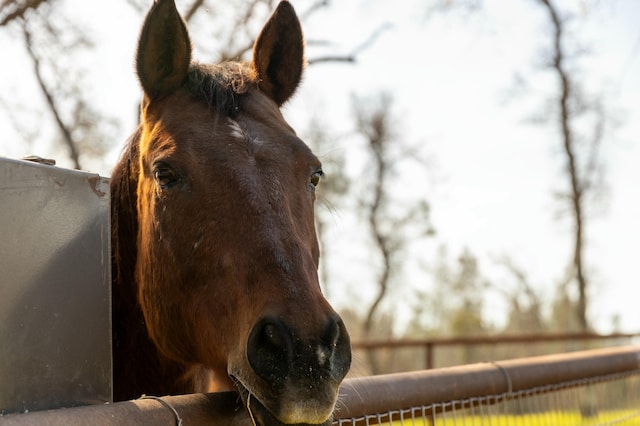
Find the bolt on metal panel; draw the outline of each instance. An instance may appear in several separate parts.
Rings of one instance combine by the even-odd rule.
[[[27,162],[0,158],[0,413],[20,412],[107,402],[112,400],[112,377],[110,299],[110,197],[108,180],[98,175]]]

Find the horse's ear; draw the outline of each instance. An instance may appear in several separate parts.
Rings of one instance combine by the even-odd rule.
[[[136,63],[138,76],[145,94],[151,99],[168,94],[180,87],[186,77],[191,59],[191,44],[188,32],[185,24],[177,11],[174,0],[156,0],[156,1],[146,18],[139,40]]]
[[[291,4],[287,1],[281,1],[276,9],[263,28],[254,45],[252,65],[258,76],[259,88],[279,105],[283,104],[295,91],[301,79],[304,60],[304,46],[302,32],[299,20]]]

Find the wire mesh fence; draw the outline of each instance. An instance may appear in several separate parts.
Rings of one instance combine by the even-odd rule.
[[[591,426],[602,425],[619,425],[623,426],[640,425],[640,371],[631,373],[615,374],[544,386],[518,391],[436,403],[383,413],[370,414],[356,418],[335,420],[333,425],[410,425],[421,426],[425,425],[452,426],[494,426],[583,425]]]
[[[460,387],[466,386],[463,382],[451,385],[465,397],[455,398],[434,398],[430,390],[423,391],[425,404],[414,404],[408,408],[384,410],[372,409],[354,416],[343,415],[335,419],[333,425],[388,425],[481,426],[596,425],[640,425],[640,358],[631,356],[625,361],[615,355],[600,358],[601,366],[593,368],[594,372],[601,370],[599,374],[590,375],[580,364],[583,360],[568,355],[550,364],[545,358],[531,371],[539,373],[541,379],[529,387],[530,379],[519,372],[519,366],[498,367],[506,381],[506,388],[497,392],[487,391],[497,388],[489,383],[486,390],[478,388],[470,392],[460,391]],[[455,375],[440,378],[457,382]],[[486,375],[487,382],[492,382],[495,378]],[[562,369],[564,376],[558,380],[558,373]],[[420,399],[419,395],[415,395],[414,402]],[[612,372],[606,373],[607,366]],[[406,386],[414,386],[409,381]],[[476,373],[480,377],[480,369]]]

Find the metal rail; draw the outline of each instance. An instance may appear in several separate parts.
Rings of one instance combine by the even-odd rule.
[[[383,413],[454,400],[459,400],[482,396],[516,392],[531,388],[564,383],[585,378],[640,371],[640,346],[628,346],[518,359],[497,362],[481,363],[462,366],[359,378],[346,381],[341,388],[339,402],[335,415],[336,419],[359,418],[368,414]]]
[[[232,392],[212,394],[196,394],[164,397],[160,400],[149,398],[144,398],[130,401],[107,404],[33,412],[21,414],[11,414],[0,417],[0,426],[29,426],[36,425],[59,426],[84,426],[89,425],[112,426],[136,426],[143,425],[174,426],[178,425],[191,426],[203,425],[212,426],[252,426],[251,420],[236,394]]]
[[[346,380],[341,388],[339,401],[335,414],[335,419],[348,419],[442,402],[495,394],[504,394],[541,386],[568,382],[586,378],[625,373],[637,373],[640,369],[640,346],[627,346],[537,357],[525,358],[455,367],[352,379]],[[161,400],[145,399],[109,404],[0,416],[0,426],[20,426],[38,424],[65,426],[96,424],[109,426],[150,424],[159,425],[177,425],[179,418],[185,426],[207,425],[248,426],[253,423],[234,392],[214,394],[200,394],[166,397]]]
[[[413,348],[423,348],[425,352],[425,359],[424,368],[429,369],[434,368],[434,351],[436,347],[458,346],[498,345],[505,344],[555,342],[582,341],[625,340],[629,341],[634,338],[640,337],[640,333],[623,333],[601,334],[586,332],[577,332],[575,333],[537,333],[510,335],[477,336],[455,337],[437,337],[426,339],[389,339],[352,341],[352,350],[367,350]]]

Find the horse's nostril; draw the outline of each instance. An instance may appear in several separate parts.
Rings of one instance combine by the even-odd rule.
[[[331,364],[332,358],[340,337],[340,331],[339,318],[331,318],[324,332],[320,337],[320,342],[317,348],[316,353],[319,367],[327,369],[331,369]]]
[[[273,383],[276,383],[284,378],[287,372],[288,366],[293,350],[289,331],[282,321],[277,319],[265,318],[255,325],[249,337],[247,348],[247,355],[249,363],[256,373],[263,378]]]
[[[343,322],[339,316],[333,319],[331,331],[328,335],[330,336],[330,350],[331,352],[329,368],[333,377],[338,381],[342,380],[350,368],[351,360],[351,348],[349,335]]]
[[[280,349],[284,351],[286,350],[286,343],[283,335],[274,324],[267,323],[269,324],[265,324],[262,332],[262,336],[264,340],[263,344],[271,346],[275,349]]]

